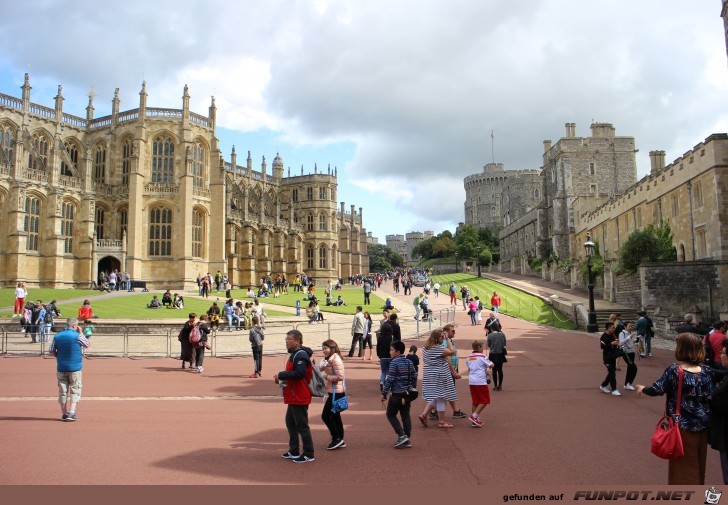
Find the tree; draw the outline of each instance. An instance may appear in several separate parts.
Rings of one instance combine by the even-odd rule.
[[[485,267],[489,266],[492,262],[493,256],[489,248],[484,247],[478,256],[478,265],[481,267]]]
[[[456,257],[461,260],[466,260],[476,258],[479,250],[480,250],[477,231],[473,225],[468,224],[462,227],[455,237],[456,249]]]
[[[619,268],[626,273],[635,273],[642,262],[652,262],[675,261],[677,258],[672,242],[672,234],[668,223],[663,226],[657,227],[650,225],[644,228],[636,230],[631,233],[623,245],[620,251],[619,264]]]
[[[413,248],[411,253],[413,258],[421,258],[425,260],[433,258],[433,249],[437,241],[437,237],[432,237],[418,244]]]
[[[455,243],[452,238],[446,237],[441,238],[437,239],[431,252],[433,258],[446,258],[451,257],[456,254],[457,248]]]
[[[367,248],[369,253],[370,271],[373,272],[382,272],[390,270],[394,267],[398,267],[404,265],[404,259],[388,246],[381,244],[369,244]]]

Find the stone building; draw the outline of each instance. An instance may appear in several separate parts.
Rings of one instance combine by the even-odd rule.
[[[412,250],[420,243],[435,236],[433,231],[417,232],[408,232],[406,235],[386,235],[386,245],[404,258],[405,262],[412,261]]]
[[[483,172],[465,177],[464,184],[466,193],[465,208],[465,224],[471,224],[480,227],[487,227],[496,232],[512,222],[517,220],[536,206],[540,200],[541,187],[540,170],[505,170],[504,165],[500,163],[488,163],[483,168]]]
[[[523,272],[529,257],[545,257],[553,255],[562,258],[572,258],[571,237],[574,230],[574,203],[577,198],[587,201],[597,202],[613,198],[621,194],[636,181],[635,141],[633,137],[617,136],[615,129],[610,123],[596,123],[591,124],[591,137],[577,137],[575,123],[566,123],[564,136],[554,146],[550,140],[544,141],[543,167],[540,173],[541,185],[540,200],[536,208],[524,214],[504,227],[499,233],[501,253],[501,268],[506,271]]]
[[[728,307],[728,190],[728,134],[713,134],[665,167],[665,151],[650,151],[651,173],[628,188],[621,197],[610,200],[594,207],[593,202],[575,201],[575,225],[572,248],[575,260],[584,261],[583,245],[589,232],[594,241],[599,243],[602,256],[606,259],[603,283],[603,297],[620,302],[619,278],[611,271],[617,262],[620,249],[629,234],[648,225],[658,226],[662,223],[670,224],[677,260],[676,271],[687,272],[689,268],[698,269],[691,276],[696,293],[689,293],[687,280],[676,284],[677,274],[668,274],[671,265],[663,266],[663,280],[680,289],[672,290],[685,302],[706,306],[709,288],[713,288],[710,303],[716,306]],[[653,305],[647,299],[636,305]],[[669,297],[664,297],[660,305],[664,308]]]
[[[0,94],[0,285],[12,286],[19,281],[43,287],[87,287],[100,271],[125,270],[133,280],[146,281],[150,288],[192,289],[198,274],[227,272],[234,286],[253,286],[264,273],[282,273],[290,277],[303,271],[323,281],[369,271],[362,209],[346,212],[343,201],[337,209],[337,172],[330,170],[285,177],[283,160],[277,155],[269,175],[264,157],[259,171],[253,170],[250,152],[245,167],[237,165],[234,147],[231,162],[223,161],[215,133],[216,111],[214,96],[206,116],[190,111],[188,88],[184,88],[181,109],[147,107],[146,85],[142,85],[137,108],[121,111],[117,88],[109,116],[95,118],[92,94],[84,118],[65,113],[60,85],[53,109],[30,102],[30,82],[26,73],[21,98]]]

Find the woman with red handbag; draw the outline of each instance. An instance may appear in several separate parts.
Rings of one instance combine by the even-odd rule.
[[[705,475],[710,407],[709,401],[714,389],[712,368],[701,366],[705,358],[705,350],[702,342],[698,336],[688,333],[682,333],[676,336],[675,362],[669,365],[660,378],[649,388],[639,384],[636,391],[640,395],[656,396],[666,395],[666,403],[665,414],[677,424],[682,445],[683,455],[669,460],[668,473],[668,485],[704,485]]]

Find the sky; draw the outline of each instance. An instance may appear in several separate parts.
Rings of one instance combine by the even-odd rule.
[[[464,218],[464,178],[494,160],[509,169],[534,169],[542,166],[543,139],[556,141],[565,134],[564,123],[575,123],[577,136],[588,136],[592,121],[613,123],[618,135],[634,136],[637,147],[638,179],[649,172],[649,150],[665,150],[668,164],[713,133],[728,132],[728,68],[720,0],[613,0],[609,2],[570,0],[387,0],[147,1],[129,0],[110,4],[87,0],[0,0],[0,38],[5,48],[0,55],[0,93],[19,97],[24,73],[31,74],[31,102],[52,107],[58,84],[63,85],[64,112],[84,117],[92,85],[96,118],[110,113],[114,89],[120,87],[121,111],[137,108],[142,81],[146,81],[149,107],[181,108],[183,87],[189,85],[192,111],[206,115],[213,95],[217,105],[217,134],[226,161],[234,145],[241,165],[250,150],[256,169],[279,153],[293,174],[337,167],[340,201],[363,208],[364,225],[382,244],[387,234],[454,229]]]

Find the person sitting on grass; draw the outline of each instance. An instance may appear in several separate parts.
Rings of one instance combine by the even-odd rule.
[[[326,298],[326,306],[332,306],[333,304],[333,300],[331,296],[329,294]]]
[[[151,301],[148,306],[148,308],[155,309],[159,309],[162,305],[157,295],[154,295],[152,300]]]
[[[174,294],[173,308],[177,309],[181,309],[180,310],[184,308],[184,300],[182,296],[177,293]]]
[[[162,305],[168,307],[166,308],[171,308],[173,303],[172,293],[168,290],[163,294],[162,301]]]
[[[343,300],[341,296],[339,295],[334,303],[334,306],[345,306],[347,305]]]
[[[385,305],[383,308],[386,310],[392,311],[397,310],[393,304],[392,300],[388,297],[385,301]]]
[[[316,306],[315,301],[311,301],[307,307],[305,311],[310,324],[315,324],[317,323],[318,315],[316,311]]]
[[[246,297],[251,298],[255,298],[255,294],[252,288],[249,288],[246,294]]]

